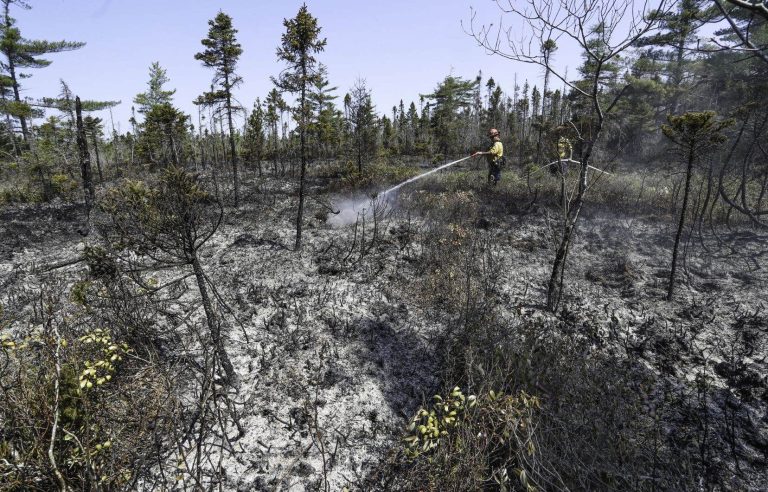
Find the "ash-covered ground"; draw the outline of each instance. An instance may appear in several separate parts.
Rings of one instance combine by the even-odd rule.
[[[242,382],[237,398],[245,434],[234,442],[235,452],[224,455],[227,490],[324,490],[359,489],[392,449],[396,449],[408,419],[433,394],[453,382],[440,380],[446,315],[437,302],[425,301],[425,272],[420,266],[425,249],[435,240],[435,220],[469,229],[491,248],[502,287],[498,309],[504,317],[555,317],[544,310],[550,265],[554,254],[557,211],[545,203],[531,207],[521,198],[479,186],[462,193],[467,212],[460,216],[442,215],[422,206],[425,196],[449,197],[456,192],[433,187],[406,189],[376,221],[337,221],[323,203],[342,203],[347,196],[318,194],[308,203],[304,250],[294,253],[294,186],[276,179],[246,185],[249,192],[239,210],[227,210],[224,224],[202,250],[202,265],[228,306],[227,348]],[[674,231],[673,216],[586,204],[568,263],[565,300],[557,316],[572,318],[594,340],[595,350],[638,359],[670,387],[670,395],[695,393],[698,381],[706,378],[712,446],[708,459],[720,466],[723,482],[758,491],[768,482],[768,333],[766,253],[768,235],[744,224],[693,235],[687,244],[675,302],[664,301]],[[40,266],[61,264],[77,258],[84,246],[98,241],[96,231],[85,237],[80,207],[58,204],[5,208],[0,226],[0,292],[38,286]],[[172,308],[190,317],[202,317],[193,283]],[[83,274],[84,264],[57,267],[55,273],[73,283]]]

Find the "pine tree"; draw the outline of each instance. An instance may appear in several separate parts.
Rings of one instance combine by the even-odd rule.
[[[705,154],[726,141],[726,137],[722,133],[725,128],[733,124],[732,120],[717,121],[715,112],[710,111],[690,112],[677,116],[668,115],[668,125],[662,125],[662,131],[665,136],[672,141],[681,157],[686,163],[686,175],[680,216],[673,249],[670,274],[666,299],[671,301],[673,296],[679,247],[682,234],[685,225],[694,164]]]
[[[21,73],[20,69],[43,68],[49,66],[52,62],[39,57],[48,54],[75,50],[85,46],[83,42],[30,40],[22,37],[20,31],[15,25],[15,19],[10,16],[10,5],[14,4],[26,9],[30,8],[26,3],[20,0],[1,0],[4,8],[0,36],[0,50],[6,58],[0,65],[10,78],[15,106],[11,114],[19,119],[24,141],[28,140],[29,136],[27,120],[33,112],[27,102],[21,100],[19,79],[29,77],[29,74]]]
[[[231,18],[221,10],[214,19],[208,22],[209,28],[208,37],[200,41],[206,49],[194,55],[195,59],[201,61],[205,67],[214,69],[215,73],[213,81],[214,87],[211,91],[204,93],[197,102],[207,105],[222,105],[228,122],[230,155],[233,172],[234,194],[234,206],[239,207],[239,184],[238,167],[235,140],[235,131],[232,116],[234,112],[241,109],[233,101],[232,90],[242,83],[242,79],[236,72],[238,60],[243,51],[235,36],[238,31],[233,27]]]
[[[711,20],[711,14],[705,12],[703,0],[680,0],[675,11],[671,11],[660,14],[659,30],[639,41],[639,46],[647,46],[651,52],[656,51],[655,55],[664,61],[665,65],[664,69],[666,84],[669,89],[669,97],[666,112],[675,114],[681,111],[681,101],[689,89],[694,86],[694,81],[690,80],[689,73],[695,62],[695,58],[687,55],[698,41],[696,34],[698,28]]]
[[[188,116],[169,103],[154,104],[145,115],[145,119],[139,127],[140,131],[136,143],[136,153],[138,157],[154,164],[166,166],[170,163],[178,167],[182,161],[182,142],[187,136],[187,126]]]
[[[478,84],[477,80],[469,81],[459,77],[447,76],[437,87],[433,93],[423,96],[427,99],[434,101],[434,108],[431,123],[437,142],[439,151],[445,155],[458,152],[459,133],[462,126],[462,111],[470,108],[474,99]]]
[[[298,95],[297,107],[294,111],[300,137],[300,152],[301,162],[298,209],[296,223],[296,233],[295,250],[299,251],[302,247],[302,233],[305,186],[305,180],[307,161],[307,144],[306,139],[308,126],[311,120],[311,105],[308,99],[308,93],[320,75],[314,55],[324,50],[327,40],[318,38],[321,30],[316,19],[312,16],[304,3],[295,18],[283,20],[286,31],[282,36],[280,46],[277,51],[277,58],[287,63],[288,67],[278,77],[272,79],[274,84],[283,91]]]
[[[148,112],[153,106],[166,103],[172,103],[172,98],[176,91],[175,89],[171,90],[164,90],[163,86],[170,81],[165,70],[160,66],[159,62],[153,62],[149,70],[149,75],[148,88],[147,92],[137,94],[133,101],[138,108],[138,112],[144,114]]]

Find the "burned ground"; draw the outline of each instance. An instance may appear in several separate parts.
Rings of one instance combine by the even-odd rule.
[[[768,324],[764,232],[741,224],[692,235],[687,244],[680,291],[673,302],[663,301],[673,232],[672,213],[594,203],[587,205],[567,268],[566,299],[556,315],[544,309],[557,217],[553,199],[543,190],[534,205],[521,180],[510,178],[506,186],[490,190],[481,185],[482,176],[466,170],[433,178],[428,185],[406,189],[377,221],[375,237],[372,224],[332,225],[323,202],[340,202],[344,195],[322,193],[323,180],[315,182],[317,200],[308,202],[306,247],[300,254],[291,250],[293,236],[291,187],[276,178],[246,180],[241,209],[226,212],[224,224],[202,250],[200,259],[218,293],[226,329],[226,347],[242,383],[235,399],[243,432],[220,457],[221,475],[227,490],[313,490],[368,489],[395,483],[386,475],[404,464],[398,454],[407,420],[436,393],[459,384],[467,394],[483,391],[500,380],[477,381],[456,368],[456,345],[475,318],[504,329],[511,337],[534,321],[549,330],[547,336],[579,339],[581,356],[600,358],[606,366],[629,364],[633,369],[613,374],[639,379],[584,382],[584,394],[596,399],[570,410],[588,420],[609,407],[614,395],[631,394],[643,407],[616,417],[618,424],[655,418],[660,460],[677,455],[690,476],[675,484],[664,482],[664,462],[635,488],[651,488],[653,480],[677,489],[696,482],[701,487],[759,490],[765,482],[768,463]],[[62,296],[69,299],[74,285],[88,275],[85,262],[63,265],[100,241],[96,230],[84,238],[82,209],[53,203],[45,206],[9,207],[3,210],[0,275],[4,304],[25,314],[30,308],[19,293],[34,289],[51,274],[65,283]],[[508,374],[508,391],[539,389],[543,407],[575,402],[552,393],[554,375]],[[157,318],[166,329],[173,319],[195,319],[201,316],[194,285],[186,281],[164,308],[175,316]],[[157,283],[172,278],[178,272],[154,272]],[[616,478],[602,483],[607,490],[629,482]],[[488,351],[505,347],[499,339],[488,341]],[[21,330],[23,314],[8,329]],[[570,429],[575,437],[589,429]]]

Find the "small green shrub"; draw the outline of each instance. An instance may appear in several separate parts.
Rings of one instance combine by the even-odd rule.
[[[407,443],[406,454],[414,459],[423,453],[436,449],[442,437],[447,436],[450,430],[457,426],[461,419],[465,417],[466,410],[475,406],[477,398],[473,395],[465,397],[458,386],[456,387],[444,398],[439,395],[434,395],[434,401],[430,409],[421,408],[413,418],[408,429],[411,434],[403,439]]]
[[[534,492],[542,486],[534,481],[538,448],[536,431],[541,405],[539,398],[523,392],[507,395],[491,390],[480,396],[465,397],[457,386],[445,398],[435,395],[435,401],[429,410],[421,408],[411,422],[408,436],[404,438],[407,472],[401,476],[402,482],[397,484],[404,489],[437,491],[448,490],[485,490],[489,487],[502,490],[522,490]]]
[[[56,196],[67,196],[77,189],[78,183],[67,175],[65,174],[53,174],[50,179],[51,192]]]
[[[100,327],[78,335],[76,329],[57,318],[60,337],[43,328],[25,336],[6,333],[0,337],[0,386],[4,387],[0,410],[0,490],[56,490],[64,482],[69,490],[127,490],[137,474],[145,473],[149,464],[140,464],[156,450],[151,434],[164,431],[172,419],[173,398],[166,392],[166,385],[152,366],[146,366],[135,358],[127,345],[114,339],[110,331]],[[56,468],[52,464],[48,449],[52,438],[54,420],[57,424],[52,453]]]

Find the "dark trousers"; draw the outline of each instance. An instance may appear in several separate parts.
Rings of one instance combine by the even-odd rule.
[[[499,164],[495,162],[489,162],[488,167],[488,183],[496,184],[500,180],[501,174],[501,169]]]

